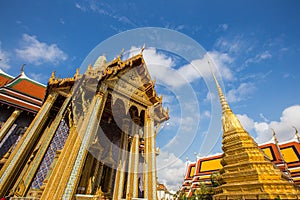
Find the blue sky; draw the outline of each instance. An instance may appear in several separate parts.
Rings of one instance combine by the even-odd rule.
[[[231,0],[222,2],[218,1],[104,1],[89,0],[71,1],[20,1],[13,0],[0,2],[0,65],[1,69],[14,76],[18,75],[21,64],[26,63],[25,71],[28,76],[46,84],[50,73],[55,70],[57,74],[62,77],[72,76],[92,49],[108,38],[126,30],[145,27],[159,27],[174,30],[184,34],[199,43],[206,50],[217,66],[219,78],[223,81],[226,95],[232,109],[238,116],[245,127],[259,143],[265,142],[271,139],[271,133],[270,128],[274,128],[281,142],[291,139],[293,135],[292,125],[300,129],[300,96],[299,92],[300,34],[300,2],[295,0],[285,1],[281,0],[245,1]],[[184,122],[194,124],[195,119],[199,120],[199,128],[191,130],[196,133],[190,144],[181,143],[183,151],[177,152],[176,149],[168,148],[170,141],[179,139],[174,136],[179,125],[176,120],[180,117],[180,113],[177,109],[180,100],[162,85],[158,86],[158,91],[164,95],[165,105],[170,107],[171,117],[170,122],[164,125],[163,130],[158,136],[158,144],[162,149],[161,154],[158,158],[158,165],[163,166],[159,173],[159,180],[174,190],[180,185],[186,156],[194,160],[194,152],[209,154],[221,152],[220,137],[216,138],[217,143],[211,151],[202,151],[201,146],[210,122],[212,118],[211,101],[217,101],[208,89],[202,76],[194,79],[189,82],[195,92],[200,112],[199,119],[186,118]],[[184,65],[184,61],[176,59],[175,56],[149,47],[145,53],[152,60],[156,59],[175,69],[180,69]],[[189,127],[184,127],[188,135]],[[160,71],[152,70],[154,74]]]

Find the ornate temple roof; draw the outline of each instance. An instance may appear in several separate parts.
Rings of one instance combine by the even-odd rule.
[[[4,86],[7,88],[9,88],[13,90],[40,100],[41,100],[44,98],[45,90],[46,86],[27,77],[25,73],[22,70],[21,74],[14,79],[9,83]]]
[[[32,112],[37,112],[42,104],[46,90],[46,86],[27,77],[22,69],[21,72],[18,76],[14,78],[0,70],[0,102],[4,104],[26,110]]]
[[[74,81],[80,81],[84,79],[84,82],[87,83],[93,79],[100,83],[105,81],[109,79],[111,80],[115,79],[119,81],[116,85],[112,85],[113,89],[123,91],[124,94],[129,93],[132,95],[127,97],[131,98],[141,100],[146,97],[152,106],[153,105],[156,116],[155,120],[157,123],[161,123],[169,118],[168,111],[162,108],[162,98],[157,95],[155,88],[155,82],[152,80],[148,71],[141,50],[141,53],[125,60],[121,60],[121,56],[119,56],[111,61],[112,62],[107,62],[104,55],[98,57],[94,65],[90,64],[84,74],[79,74],[78,69],[74,77],[68,78],[56,78],[54,72],[49,80],[46,95],[54,88],[60,87],[71,86],[76,82]],[[128,91],[129,88],[122,88],[121,83],[122,81],[127,83],[131,86],[134,91]],[[143,94],[143,97],[138,95]],[[112,83],[114,81],[108,81]]]

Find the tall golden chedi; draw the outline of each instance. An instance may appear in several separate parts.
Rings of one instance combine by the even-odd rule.
[[[122,199],[143,198],[157,200],[156,185],[156,126],[168,119],[168,111],[162,108],[162,98],[157,96],[153,82],[149,74],[142,53],[125,60],[121,60],[120,56],[107,64],[105,56],[100,56],[93,66],[89,66],[84,74],[80,74],[78,70],[72,78],[57,78],[54,73],[49,80],[43,105],[12,152],[6,160],[0,172],[0,197],[11,195],[15,200],[24,198],[48,200],[49,199],[79,200],[90,199],[112,199],[117,200]]]
[[[218,194],[214,195],[214,200],[225,199],[273,199],[277,198],[284,199],[299,199],[300,195],[299,191],[293,183],[291,183],[286,175],[280,171],[280,169],[273,165],[269,159],[258,146],[257,144],[249,134],[243,127],[235,115],[230,108],[223,94],[220,86],[214,74],[213,74],[220,100],[222,108],[223,144],[222,148],[224,152],[223,158],[221,163],[223,167],[221,170],[221,176],[224,182],[218,189]]]

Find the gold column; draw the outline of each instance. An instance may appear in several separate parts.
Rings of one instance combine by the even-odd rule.
[[[77,186],[82,168],[87,154],[87,148],[93,135],[96,133],[95,127],[97,128],[99,124],[104,108],[105,103],[107,95],[106,88],[105,89],[105,94],[102,92],[98,92],[93,99],[88,111],[87,120],[83,124],[79,132],[80,136],[78,136],[76,131],[76,127],[72,127],[73,136],[69,141],[68,148],[64,148],[61,156],[58,162],[57,167],[55,167],[57,173],[52,173],[54,174],[53,179],[51,176],[48,184],[45,189],[46,193],[42,195],[41,199],[71,199],[76,191]]]
[[[99,188],[102,174],[103,167],[103,163],[101,163],[101,159],[103,151],[104,148],[98,143],[98,136],[96,136],[96,138],[92,145],[91,144],[90,150],[91,148],[93,152],[99,152],[95,155],[94,159],[95,165],[96,165],[93,172],[92,178],[91,189],[91,193],[89,194],[95,194]],[[92,155],[94,155],[93,153]]]
[[[139,117],[138,119],[137,117],[133,119],[134,121],[132,125],[132,133],[133,137],[130,150],[129,157],[128,177],[127,182],[127,191],[126,195],[127,197],[126,199],[138,198],[138,185],[139,157],[139,136],[138,131]]]
[[[149,110],[147,110],[145,114],[145,122],[144,135],[145,143],[144,141],[145,147],[144,156],[145,160],[144,167],[145,167],[144,174],[145,172],[144,179],[145,177],[144,184],[144,198],[154,200],[158,199],[157,198],[157,191],[156,186],[157,188],[156,177],[156,153],[155,155],[156,145],[154,127],[154,122],[152,118],[151,119],[151,114]]]
[[[101,189],[100,187],[101,183],[101,179],[103,172],[104,165],[99,160],[99,167],[97,172],[97,176],[96,177],[94,190],[93,192],[97,193],[95,194],[99,193],[100,189]]]
[[[2,127],[1,126],[0,133],[0,141],[2,141],[7,133],[10,129],[15,121],[18,117],[22,111],[18,109],[16,109],[6,121]]]
[[[26,156],[30,151],[39,136],[39,133],[43,126],[46,120],[50,110],[54,102],[58,95],[57,93],[52,93],[48,95],[47,99],[25,133],[22,142],[19,142],[9,158],[3,167],[0,172],[0,196],[5,196],[6,192],[10,189],[10,185],[12,184],[12,180],[17,176],[21,166],[25,162]]]
[[[24,186],[20,192],[19,190],[19,195],[21,196],[25,195],[25,194],[29,188],[32,181],[36,172],[38,169],[50,144],[63,117],[65,113],[70,102],[71,96],[70,96],[65,99],[65,100],[63,104],[55,118],[48,129],[46,130],[45,131],[39,143],[39,147],[34,159],[30,164],[29,170],[26,170],[26,172],[24,176],[20,176],[19,178],[24,185]],[[19,182],[21,182],[20,181],[16,181]]]
[[[122,134],[120,144],[120,157],[118,166],[117,171],[115,182],[113,199],[116,200],[117,200],[121,199],[123,195],[124,185],[125,174],[127,157],[128,145],[128,141],[129,123],[129,119],[125,119],[127,118],[123,119],[122,128]]]
[[[113,166],[108,170],[110,171],[109,175],[108,188],[107,193],[110,194],[111,194],[112,188],[112,184],[114,172],[114,167]]]
[[[87,156],[82,173],[80,181],[78,187],[81,187],[82,189],[82,194],[90,194],[91,190],[91,184],[89,184],[89,183],[91,176],[92,169],[94,162],[94,156],[89,153],[88,152]]]

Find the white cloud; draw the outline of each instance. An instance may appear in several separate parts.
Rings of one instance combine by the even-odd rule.
[[[89,11],[110,17],[116,20],[125,24],[132,25],[130,26],[136,27],[136,25],[134,23],[134,22],[124,15],[120,15],[116,13],[120,13],[120,10],[117,11],[116,9],[109,4],[102,1],[88,0],[86,0],[84,3],[80,4],[79,3],[75,3],[75,7],[79,9],[84,12],[88,12]]]
[[[254,63],[258,63],[264,60],[266,60],[272,58],[272,56],[270,52],[269,51],[265,51],[263,52],[258,54],[251,58],[247,59],[242,67],[243,68],[247,67],[249,64]]]
[[[244,50],[249,48],[242,36],[238,35],[231,39],[227,39],[223,37],[218,38],[215,44],[215,47],[223,52],[232,53],[236,54],[241,52],[241,50],[245,51]]]
[[[212,76],[211,74],[210,67],[208,63],[208,61],[213,61],[214,65],[219,73],[222,77],[223,78],[227,80],[232,80],[233,76],[231,71],[228,67],[227,65],[231,63],[233,61],[231,57],[227,54],[222,53],[215,51],[211,52],[208,52],[202,59],[192,60],[191,63],[183,66],[178,69],[178,73],[182,75],[189,83],[197,79],[204,77],[208,78]]]
[[[161,151],[159,156],[157,158],[157,169],[158,181],[161,183],[165,184],[168,190],[172,190],[177,191],[179,187],[182,183],[184,178],[185,168],[185,164],[182,160],[178,158],[172,153]]]
[[[229,90],[226,97],[228,101],[228,102],[232,103],[237,102],[244,100],[249,97],[249,95],[253,93],[255,91],[255,87],[253,83],[241,83],[238,88]]]
[[[85,6],[78,3],[75,3],[75,7],[79,9],[84,12],[88,11],[87,10],[87,8]]]
[[[241,115],[242,114],[238,114],[236,115],[244,128],[248,131],[252,130],[254,127],[254,120],[250,118],[245,114]]]
[[[64,19],[62,17],[61,19],[60,17],[59,22],[64,25],[65,23]]]
[[[224,31],[228,30],[229,26],[228,24],[220,24],[217,29],[217,31],[221,31],[219,30]]]
[[[38,41],[36,36],[31,36],[27,34],[23,34],[22,41],[22,45],[20,49],[16,49],[16,52],[17,56],[26,61],[34,64],[39,65],[43,63],[47,63],[48,62],[56,64],[67,59],[67,55],[60,49],[58,48],[57,44],[47,44],[43,42]]]
[[[230,26],[228,24],[224,24],[220,27],[222,27],[225,32],[228,28]]]
[[[233,80],[233,76],[232,72],[228,66],[230,64],[232,64],[234,60],[229,54],[216,51],[211,51],[213,52],[208,52],[208,55],[211,57],[222,77],[223,78],[226,80]]]
[[[212,117],[211,116],[211,112],[207,110],[205,110],[203,114],[203,117],[208,118]]]
[[[49,76],[39,73],[35,73],[31,72],[33,73],[29,73],[29,76],[34,80],[38,82],[45,82],[43,81],[48,80]]]
[[[207,78],[211,77],[210,67],[208,64],[208,60],[213,61],[214,65],[219,73],[217,74],[221,74],[224,79],[228,80],[232,80],[233,76],[231,71],[227,65],[233,62],[233,60],[228,54],[222,53],[216,51],[210,52],[204,55],[202,59],[193,60],[189,63],[185,65],[179,67],[175,69],[176,64],[174,60],[170,57],[164,54],[159,52],[154,48],[146,48],[143,53],[144,58],[151,76],[165,85],[176,87],[180,87],[184,85],[189,84],[198,79],[203,77]],[[136,47],[131,47],[129,56],[135,55],[140,52],[140,49]]]
[[[264,113],[260,113],[259,115],[262,120],[263,118],[263,121],[268,122],[270,121],[262,114]]]
[[[271,129],[272,127],[275,131],[279,142],[283,142],[291,139],[294,135],[295,131],[293,128],[293,126],[297,127],[299,130],[300,126],[300,105],[294,105],[284,109],[280,118],[278,121],[262,122],[255,122],[254,120],[250,118],[246,115],[237,115],[237,116],[244,127],[247,131],[255,131],[257,135],[255,139],[258,143],[262,143],[267,142],[272,139],[272,133]]]
[[[260,54],[258,54],[258,61],[259,61],[271,58],[273,56],[267,51],[264,52]]]
[[[208,92],[206,96],[206,97],[203,102],[205,103],[208,102],[215,101],[219,101],[217,98],[216,94],[212,92]]]
[[[1,48],[1,41],[0,44],[0,60],[1,58],[0,63],[0,68],[4,70],[6,70],[10,68],[10,65],[8,64],[10,60],[9,58],[9,54]]]

